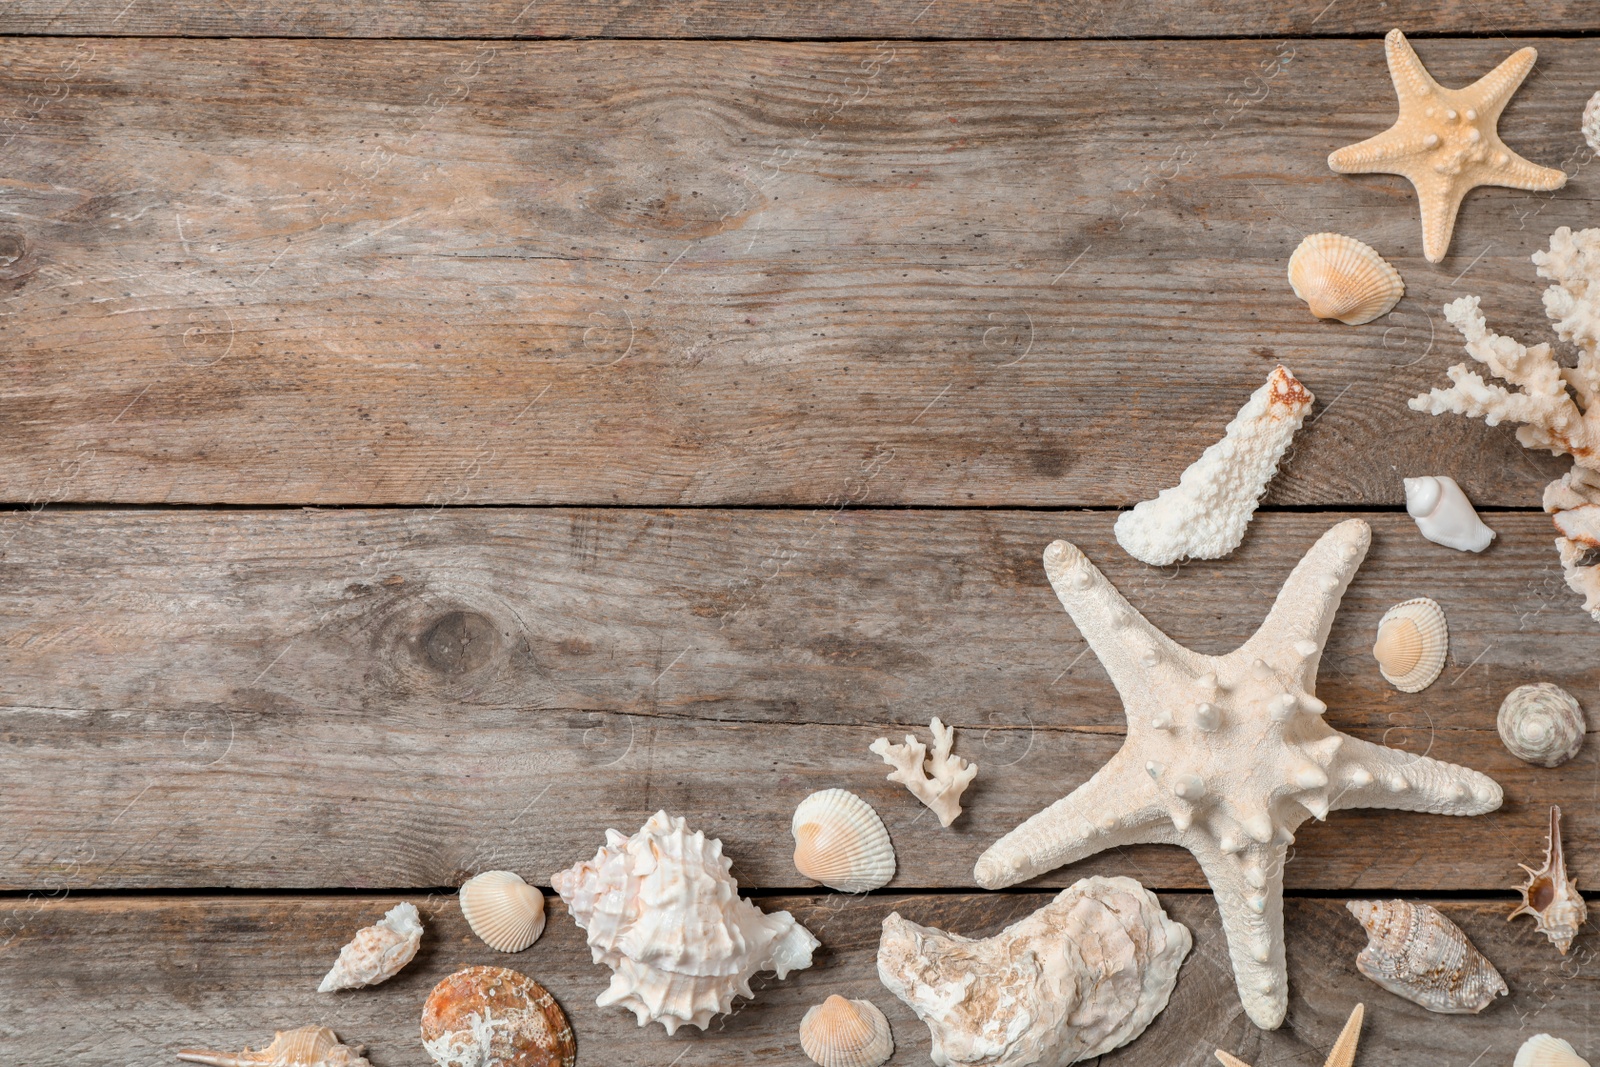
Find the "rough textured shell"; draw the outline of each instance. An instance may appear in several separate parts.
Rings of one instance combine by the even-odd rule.
[[[1589,1063],[1577,1054],[1571,1043],[1542,1032],[1529,1038],[1519,1049],[1515,1057],[1513,1067],[1590,1067]]]
[[[827,886],[846,892],[865,892],[885,886],[893,877],[896,869],[894,851],[887,831],[874,809],[859,796],[842,789],[828,789],[811,794],[796,808],[791,828],[795,841],[794,864],[800,873]]]
[[[416,955],[423,930],[416,907],[408,902],[402,902],[391,909],[375,924],[358,931],[354,938],[343,947],[338,958],[319,986],[320,993],[380,984],[394,976]]]
[[[1350,325],[1367,323],[1389,312],[1404,294],[1404,285],[1399,273],[1371,247],[1356,239],[1337,233],[1317,233],[1306,237],[1291,256],[1287,273],[1295,294],[1307,303],[1312,313],[1319,318],[1336,319]]]
[[[1593,152],[1600,153],[1600,92],[1596,92],[1589,98],[1582,115],[1581,128],[1585,141]]]
[[[334,1031],[326,1026],[307,1026],[295,1030],[278,1032],[270,1045],[259,1051],[244,1050],[236,1054],[207,1050],[187,1049],[177,1052],[178,1060],[218,1067],[371,1067],[362,1046],[347,1046],[340,1043]]]
[[[1497,717],[1497,728],[1505,748],[1519,759],[1534,765],[1556,767],[1574,757],[1582,746],[1586,729],[1586,720],[1579,702],[1563,689],[1551,683],[1536,683],[1518,687],[1510,692],[1501,704]]]
[[[894,1048],[890,1027],[883,1013],[868,1000],[851,1000],[833,994],[822,1004],[809,1008],[800,1025],[799,1034],[803,1050],[820,1067],[878,1067],[892,1056]]]
[[[641,1026],[656,1020],[671,1034],[684,1022],[703,1029],[714,1015],[729,1011],[736,996],[753,997],[749,979],[758,972],[772,970],[782,979],[792,970],[808,968],[819,942],[787,912],[764,913],[739,895],[720,841],[689,832],[684,819],[659,811],[632,837],[608,829],[607,842],[593,857],[551,877],[577,925],[585,930],[594,961],[612,968],[612,982],[596,1001],[601,1007],[620,1005],[634,1012]]]
[[[1162,490],[1155,499],[1143,501],[1117,519],[1114,529],[1119,544],[1134,557],[1152,566],[1166,566],[1186,558],[1214,559],[1226,556],[1240,544],[1260,498],[1315,399],[1285,367],[1278,366],[1244,404],[1227,427],[1223,439],[1213,444],[1181,474],[1178,486]]]
[[[472,966],[449,976],[435,986],[424,1005],[420,1031],[425,1049],[440,1067],[573,1067],[576,1061],[576,1041],[565,1012],[542,985],[517,971],[491,966]]]
[[[930,1027],[934,1063],[991,1067],[1061,1066],[1104,1054],[1136,1038],[1167,1004],[1179,968],[1192,943],[1188,929],[1166,917],[1155,897],[1133,879],[1092,877],[1078,882],[1039,910],[989,939],[973,940],[911,923],[892,913],[884,922],[878,957],[879,979]]]
[[[1380,620],[1373,652],[1384,678],[1403,692],[1414,693],[1425,689],[1440,676],[1448,654],[1448,627],[1444,611],[1434,600],[1417,597],[1394,606]]]
[[[546,920],[543,894],[513,872],[490,871],[478,874],[464,883],[459,892],[459,902],[464,917],[475,934],[491,948],[503,952],[520,952],[534,943],[543,931]]]
[[[1561,835],[1561,814],[1558,805],[1551,808],[1546,861],[1538,871],[1522,865],[1522,869],[1529,874],[1529,881],[1520,888],[1522,902],[1507,918],[1512,919],[1524,914],[1532,915],[1536,922],[1536,930],[1543,932],[1564,956],[1587,918],[1586,903],[1578,892],[1575,879],[1568,878]]]
[[[1346,906],[1367,931],[1369,942],[1356,959],[1358,971],[1391,992],[1435,1012],[1455,1014],[1477,1013],[1509,989],[1492,964],[1474,947],[1458,927],[1430,905],[1398,901],[1349,901]]]

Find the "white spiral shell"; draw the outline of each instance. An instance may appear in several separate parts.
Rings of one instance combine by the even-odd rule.
[[[1461,551],[1483,552],[1497,535],[1483,523],[1458,483],[1448,476],[1424,476],[1403,479],[1407,508],[1423,536],[1435,543]]]
[[[890,1027],[882,1011],[868,1000],[851,1000],[835,994],[808,1010],[798,1028],[802,1049],[820,1067],[879,1067],[893,1055],[894,1047]]]
[[[794,862],[797,869],[807,877],[835,889],[851,893],[864,892],[883,887],[893,878],[896,868],[894,851],[887,831],[874,809],[862,798],[844,789],[828,789],[811,794],[796,808],[791,827],[796,844]]]
[[[1586,729],[1585,715],[1577,700],[1560,687],[1550,683],[1534,683],[1516,688],[1507,695],[1497,713],[1497,728],[1503,743],[1509,752],[1526,763],[1555,768],[1573,758],[1582,746]]]
[[[1290,257],[1287,274],[1295,294],[1307,303],[1312,313],[1319,318],[1336,319],[1350,325],[1367,323],[1389,312],[1404,294],[1404,285],[1400,274],[1370,246],[1350,236],[1325,232],[1307,236]]]
[[[533,944],[542,933],[546,920],[543,894],[512,871],[487,871],[467,880],[459,891],[459,902],[463,916],[474,933],[491,948],[506,953],[520,952]]]

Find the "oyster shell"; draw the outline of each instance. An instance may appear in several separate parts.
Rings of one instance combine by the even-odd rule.
[[[575,1067],[577,1044],[565,1012],[542,985],[517,971],[491,966],[473,966],[456,972],[435,985],[424,1005],[421,1021],[421,1034],[425,1050],[440,1067]]]
[[[830,995],[825,1002],[808,1010],[799,1027],[800,1040],[805,1054],[821,1067],[879,1067],[893,1055],[894,1047],[890,1027],[882,1011],[868,1000],[850,1000],[838,995]]]
[[[1587,917],[1586,904],[1576,888],[1576,880],[1567,877],[1560,831],[1560,807],[1552,806],[1550,816],[1550,826],[1545,864],[1538,871],[1519,864],[1529,875],[1529,883],[1519,888],[1524,900],[1507,918],[1512,919],[1524,914],[1534,915],[1537,930],[1542,933],[1565,955]]]
[[[1336,319],[1350,325],[1365,324],[1389,312],[1404,294],[1404,285],[1400,274],[1370,246],[1352,237],[1335,233],[1319,233],[1306,236],[1289,259],[1287,275],[1296,296],[1305,301],[1315,316],[1324,319]]]
[[[1543,767],[1556,767],[1573,758],[1582,746],[1586,729],[1586,721],[1582,708],[1574,698],[1560,687],[1550,683],[1535,683],[1515,688],[1502,702],[1497,717],[1497,728],[1503,744],[1510,753],[1525,762]]]
[[[216,1067],[372,1067],[364,1055],[364,1046],[346,1046],[341,1043],[332,1029],[324,1026],[306,1026],[294,1030],[277,1032],[273,1042],[263,1050],[253,1051],[247,1048],[236,1055],[218,1051],[191,1049],[180,1050],[176,1055],[179,1060]]]
[[[585,930],[595,963],[608,965],[614,973],[609,987],[595,1001],[600,1007],[619,1005],[635,1012],[640,1026],[656,1020],[671,1034],[685,1023],[704,1029],[714,1015],[729,1011],[736,996],[753,997],[749,981],[757,972],[774,970],[780,979],[810,965],[819,942],[787,912],[764,913],[740,896],[720,841],[687,831],[686,821],[658,810],[632,837],[608,829],[607,842],[592,859],[552,875],[552,882],[579,927]]]
[[[810,794],[797,808],[790,827],[795,840],[794,863],[797,870],[806,877],[838,890],[851,893],[864,892],[883,887],[893,878],[896,868],[894,851],[887,831],[874,809],[859,796],[842,789],[829,789]]]
[[[1346,906],[1367,931],[1369,942],[1356,959],[1358,971],[1391,992],[1436,1013],[1476,1014],[1509,989],[1492,964],[1473,946],[1461,929],[1430,905],[1394,900],[1390,901],[1349,901]]]
[[[342,948],[339,956],[318,987],[320,993],[380,984],[396,974],[416,956],[423,930],[417,910],[410,902],[402,902],[391,909],[376,924],[363,928]]]
[[[1513,1067],[1590,1067],[1589,1063],[1578,1054],[1569,1042],[1540,1032],[1523,1043],[1515,1057]]]
[[[546,920],[543,894],[514,873],[506,871],[487,871],[467,880],[459,891],[459,901],[463,916],[474,933],[492,949],[509,953],[520,952],[534,943],[542,933]]]
[[[1384,678],[1403,692],[1416,693],[1430,686],[1441,673],[1448,654],[1448,628],[1444,612],[1436,602],[1427,598],[1416,598],[1393,606],[1380,620],[1373,652]]]

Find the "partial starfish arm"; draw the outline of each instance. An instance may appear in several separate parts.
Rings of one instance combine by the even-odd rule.
[[[1431,263],[1441,263],[1448,251],[1461,204],[1469,188],[1430,172],[1413,170],[1407,175],[1417,192],[1423,238],[1424,257]]]
[[[1525,47],[1515,52],[1493,70],[1459,92],[1464,97],[1478,101],[1477,109],[1480,115],[1491,121],[1498,118],[1500,112],[1534,67],[1538,55],[1535,48]]]
[[[1428,72],[1400,29],[1393,29],[1386,35],[1385,42],[1387,63],[1396,92],[1402,103],[1427,96],[1441,88]]]
[[[1507,149],[1507,162],[1496,169],[1489,180],[1492,185],[1531,191],[1551,191],[1563,188],[1569,177],[1564,171],[1535,164]]]
[[[1155,785],[1142,767],[1136,767],[1124,748],[1073,793],[1035,815],[996,842],[979,859],[974,870],[977,883],[990,890],[1014,884],[1112,847],[1137,843],[1176,841],[1167,811],[1158,799]]]
[[[1345,736],[1335,759],[1329,793],[1330,810],[1364,807],[1418,811],[1444,815],[1465,816],[1482,814],[1499,808],[1503,798],[1502,788],[1490,777],[1465,767]]]
[[[1228,946],[1241,1002],[1252,1022],[1264,1030],[1276,1029],[1285,1019],[1287,1004],[1287,982],[1283,927],[1283,877],[1287,845],[1278,842],[1263,849],[1252,849],[1250,855],[1228,855],[1203,835],[1189,835],[1182,842],[1197,859],[1214,893]],[[1245,872],[1256,869],[1266,875],[1260,888],[1251,884]]]
[[[1328,164],[1334,172],[1344,174],[1380,173],[1399,173],[1397,167],[1427,149],[1425,134],[1397,124],[1392,128],[1365,140],[1336,150],[1329,155]]]
[[[1371,539],[1370,527],[1362,520],[1352,518],[1329,529],[1305,555],[1284,584],[1270,612],[1258,631],[1234,655],[1263,658],[1275,669],[1294,671],[1304,689],[1313,691],[1321,652],[1345,589],[1363,559]],[[1286,653],[1292,660],[1278,662]]]

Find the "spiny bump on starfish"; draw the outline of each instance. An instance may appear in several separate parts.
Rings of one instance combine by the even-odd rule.
[[[1282,929],[1283,867],[1298,824],[1346,807],[1380,807],[1463,815],[1491,811],[1501,803],[1500,787],[1476,771],[1378,746],[1337,732],[1321,718],[1327,707],[1314,693],[1318,663],[1340,600],[1370,542],[1370,528],[1360,520],[1347,520],[1326,532],[1290,574],[1261,628],[1239,648],[1224,656],[1201,655],[1174,642],[1139,614],[1074,545],[1057,541],[1044,552],[1045,570],[1058,596],[1124,701],[1129,730],[1124,745],[1088,782],[1006,835],[979,858],[974,876],[984,888],[1001,888],[1112,847],[1138,843],[1173,843],[1192,851],[1214,889],[1242,1001],[1257,1026],[1280,1026],[1288,1004]]]
[[[1334,1044],[1325,1062],[1325,1067],[1353,1067],[1364,1013],[1364,1005],[1358,1003],[1352,1011]],[[1226,1067],[1250,1067],[1250,1065],[1233,1055],[1218,1048],[1215,1053],[1216,1058]]]
[[[1487,184],[1538,192],[1560,189],[1568,178],[1564,172],[1531,163],[1507,147],[1498,135],[1497,124],[1504,106],[1532,69],[1538,54],[1532,47],[1523,47],[1475,83],[1457,91],[1440,86],[1428,72],[1399,29],[1393,29],[1386,37],[1387,61],[1400,106],[1398,119],[1389,130],[1359,143],[1336,150],[1328,157],[1331,169],[1339,173],[1390,173],[1406,177],[1416,189],[1421,214],[1425,257],[1438,264],[1446,255],[1461,202],[1470,189]]]

